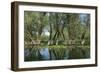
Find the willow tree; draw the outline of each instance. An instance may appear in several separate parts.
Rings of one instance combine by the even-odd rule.
[[[25,41],[29,41],[30,39],[30,42],[33,42],[37,40],[41,40],[41,36],[43,29],[45,25],[46,19],[45,14],[46,16],[45,12],[35,12],[29,11],[25,11],[24,16],[24,25],[25,23],[24,29],[24,33],[25,39],[24,37]]]
[[[67,16],[67,28],[69,39],[70,40],[75,40],[79,39],[80,35],[80,23],[79,14],[72,13],[68,13]]]
[[[47,13],[48,19],[49,30],[50,36],[49,34],[48,45],[54,44],[53,43],[52,37],[53,35],[53,25],[55,24],[54,19],[54,13],[47,12],[49,13]]]
[[[49,18],[50,32],[50,39],[48,40],[51,40],[52,44],[54,44],[58,45],[58,42],[61,40],[65,40],[64,29],[65,23],[64,18],[65,20],[65,17],[63,13],[47,13],[49,14]]]
[[[82,23],[83,25],[81,26],[84,26],[82,31],[83,31],[81,38],[81,40],[83,40],[85,44],[89,45],[90,43],[90,14],[82,14],[83,16],[83,17],[82,21],[83,19]]]
[[[61,41],[65,41],[66,35],[66,31],[65,33],[66,29],[65,31],[66,27],[66,14],[64,13],[56,13],[50,12],[52,13],[48,13],[48,24],[50,28],[49,33],[50,31],[49,44],[54,44],[58,45],[58,42]]]
[[[80,40],[80,44],[84,44],[87,39],[89,42],[90,38],[90,15],[88,14],[84,14],[72,13],[68,13],[67,16],[67,28],[69,39],[70,40]]]
[[[33,35],[32,30],[33,32],[34,28],[32,24],[33,24],[33,18],[34,20],[32,13],[33,12],[29,12],[25,11],[24,14],[24,38],[25,42],[31,42],[33,39]]]

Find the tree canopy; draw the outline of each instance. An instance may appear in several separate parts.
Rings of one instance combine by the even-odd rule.
[[[34,42],[38,41],[42,43],[43,42],[47,42],[48,44],[49,45],[54,44],[58,45],[60,40],[61,43],[61,41],[65,42],[69,40],[81,40],[82,43],[83,40],[88,41],[88,45],[89,44],[90,38],[90,16],[89,14],[75,13],[64,13],[48,12],[39,12],[29,11],[25,11],[24,14],[24,36],[25,36],[24,38],[25,42]]]

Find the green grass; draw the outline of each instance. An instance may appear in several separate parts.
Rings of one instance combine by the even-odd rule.
[[[31,47],[40,49],[43,48],[41,49],[45,48],[56,48],[54,49],[63,48],[69,48],[76,47],[76,46],[71,46],[59,45],[49,45],[51,46],[47,45],[39,45],[41,46],[37,45],[38,46],[33,46]],[[90,48],[90,46],[86,46],[88,45],[84,46],[78,46],[77,47],[86,48]],[[30,46],[26,47],[24,48],[30,48],[28,47]]]

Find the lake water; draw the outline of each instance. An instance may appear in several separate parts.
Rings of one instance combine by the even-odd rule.
[[[57,49],[51,48],[53,49],[46,48],[40,49],[33,48],[29,49],[25,49],[24,52],[24,60],[27,61],[39,61],[52,60],[59,60],[72,59],[81,59],[90,58],[90,49],[86,48],[87,49],[75,48],[72,49],[68,48],[70,49],[66,48],[68,49],[63,48]]]

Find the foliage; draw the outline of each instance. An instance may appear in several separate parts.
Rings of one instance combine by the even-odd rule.
[[[36,48],[31,50],[32,53],[31,53],[30,57],[27,57],[27,60],[43,60],[42,57],[41,52],[40,54],[39,50],[47,48],[49,49],[50,54],[53,54],[54,57],[52,58],[53,60],[55,56],[56,61],[57,60],[64,59],[66,54],[66,51],[69,55],[69,59],[89,58],[90,53],[90,16],[89,14],[81,13],[68,13],[52,12],[43,12],[29,11],[25,11],[24,14],[24,40],[25,48]],[[89,48],[84,50],[83,48]],[[74,50],[73,48],[74,46]]]

